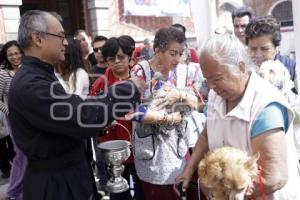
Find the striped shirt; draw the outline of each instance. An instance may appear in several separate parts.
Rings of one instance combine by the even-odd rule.
[[[6,115],[8,115],[8,108],[7,104],[8,100],[8,93],[12,77],[9,72],[8,70],[4,69],[0,69],[0,111],[1,111]]]

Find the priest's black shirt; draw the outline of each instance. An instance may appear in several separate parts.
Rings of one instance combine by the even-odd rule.
[[[28,167],[25,175],[23,196],[24,200],[40,200],[44,199],[55,200],[79,199],[82,200],[92,198],[92,177],[86,159],[84,149],[84,139],[95,136],[108,124],[113,121],[114,117],[123,115],[130,110],[134,109],[139,100],[140,95],[137,89],[131,81],[127,81],[108,89],[108,91],[95,99],[88,99],[84,102],[78,95],[68,95],[55,77],[53,66],[33,57],[24,57],[22,65],[12,80],[9,93],[9,118],[12,129],[12,134],[17,146],[24,152],[28,159]],[[118,108],[119,112],[113,112]]]

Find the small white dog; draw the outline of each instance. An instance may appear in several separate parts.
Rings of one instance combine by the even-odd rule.
[[[290,89],[294,88],[294,84],[290,77],[289,71],[287,69],[280,61],[276,60],[269,60],[262,63],[258,71],[258,74],[263,78],[268,81],[277,88],[278,88],[291,104],[296,100],[296,95]]]

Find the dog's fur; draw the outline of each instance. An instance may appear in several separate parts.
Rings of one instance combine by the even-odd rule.
[[[243,200],[245,193],[247,189],[257,177],[258,172],[257,161],[259,157],[259,153],[251,157],[245,152],[236,148],[230,147],[222,147],[209,152],[205,156],[200,162],[198,168],[198,175],[200,179],[201,184],[210,190],[213,200],[223,200],[227,199],[232,200]]]
[[[289,102],[294,100],[295,96],[291,90],[293,87],[294,89],[294,84],[290,77],[289,71],[288,70],[280,61],[276,60],[269,60],[262,63],[258,71],[258,74],[263,78],[268,81],[273,85],[278,88],[281,93],[289,100]]]

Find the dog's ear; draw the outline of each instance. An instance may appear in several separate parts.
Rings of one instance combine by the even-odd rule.
[[[200,162],[198,166],[198,175],[199,177],[203,177],[207,174],[206,165],[204,162],[200,161]]]
[[[259,152],[257,152],[257,153],[249,158],[245,164],[245,167],[248,169],[252,171],[253,169],[253,171],[257,169],[257,160],[258,160],[260,156]]]
[[[198,175],[201,181],[202,178],[202,180],[208,177],[210,178],[214,178],[211,180],[215,181],[218,181],[223,178],[223,173],[224,163],[220,162],[210,162],[209,165],[206,161],[206,159],[202,159],[204,160],[201,160],[198,166]]]

